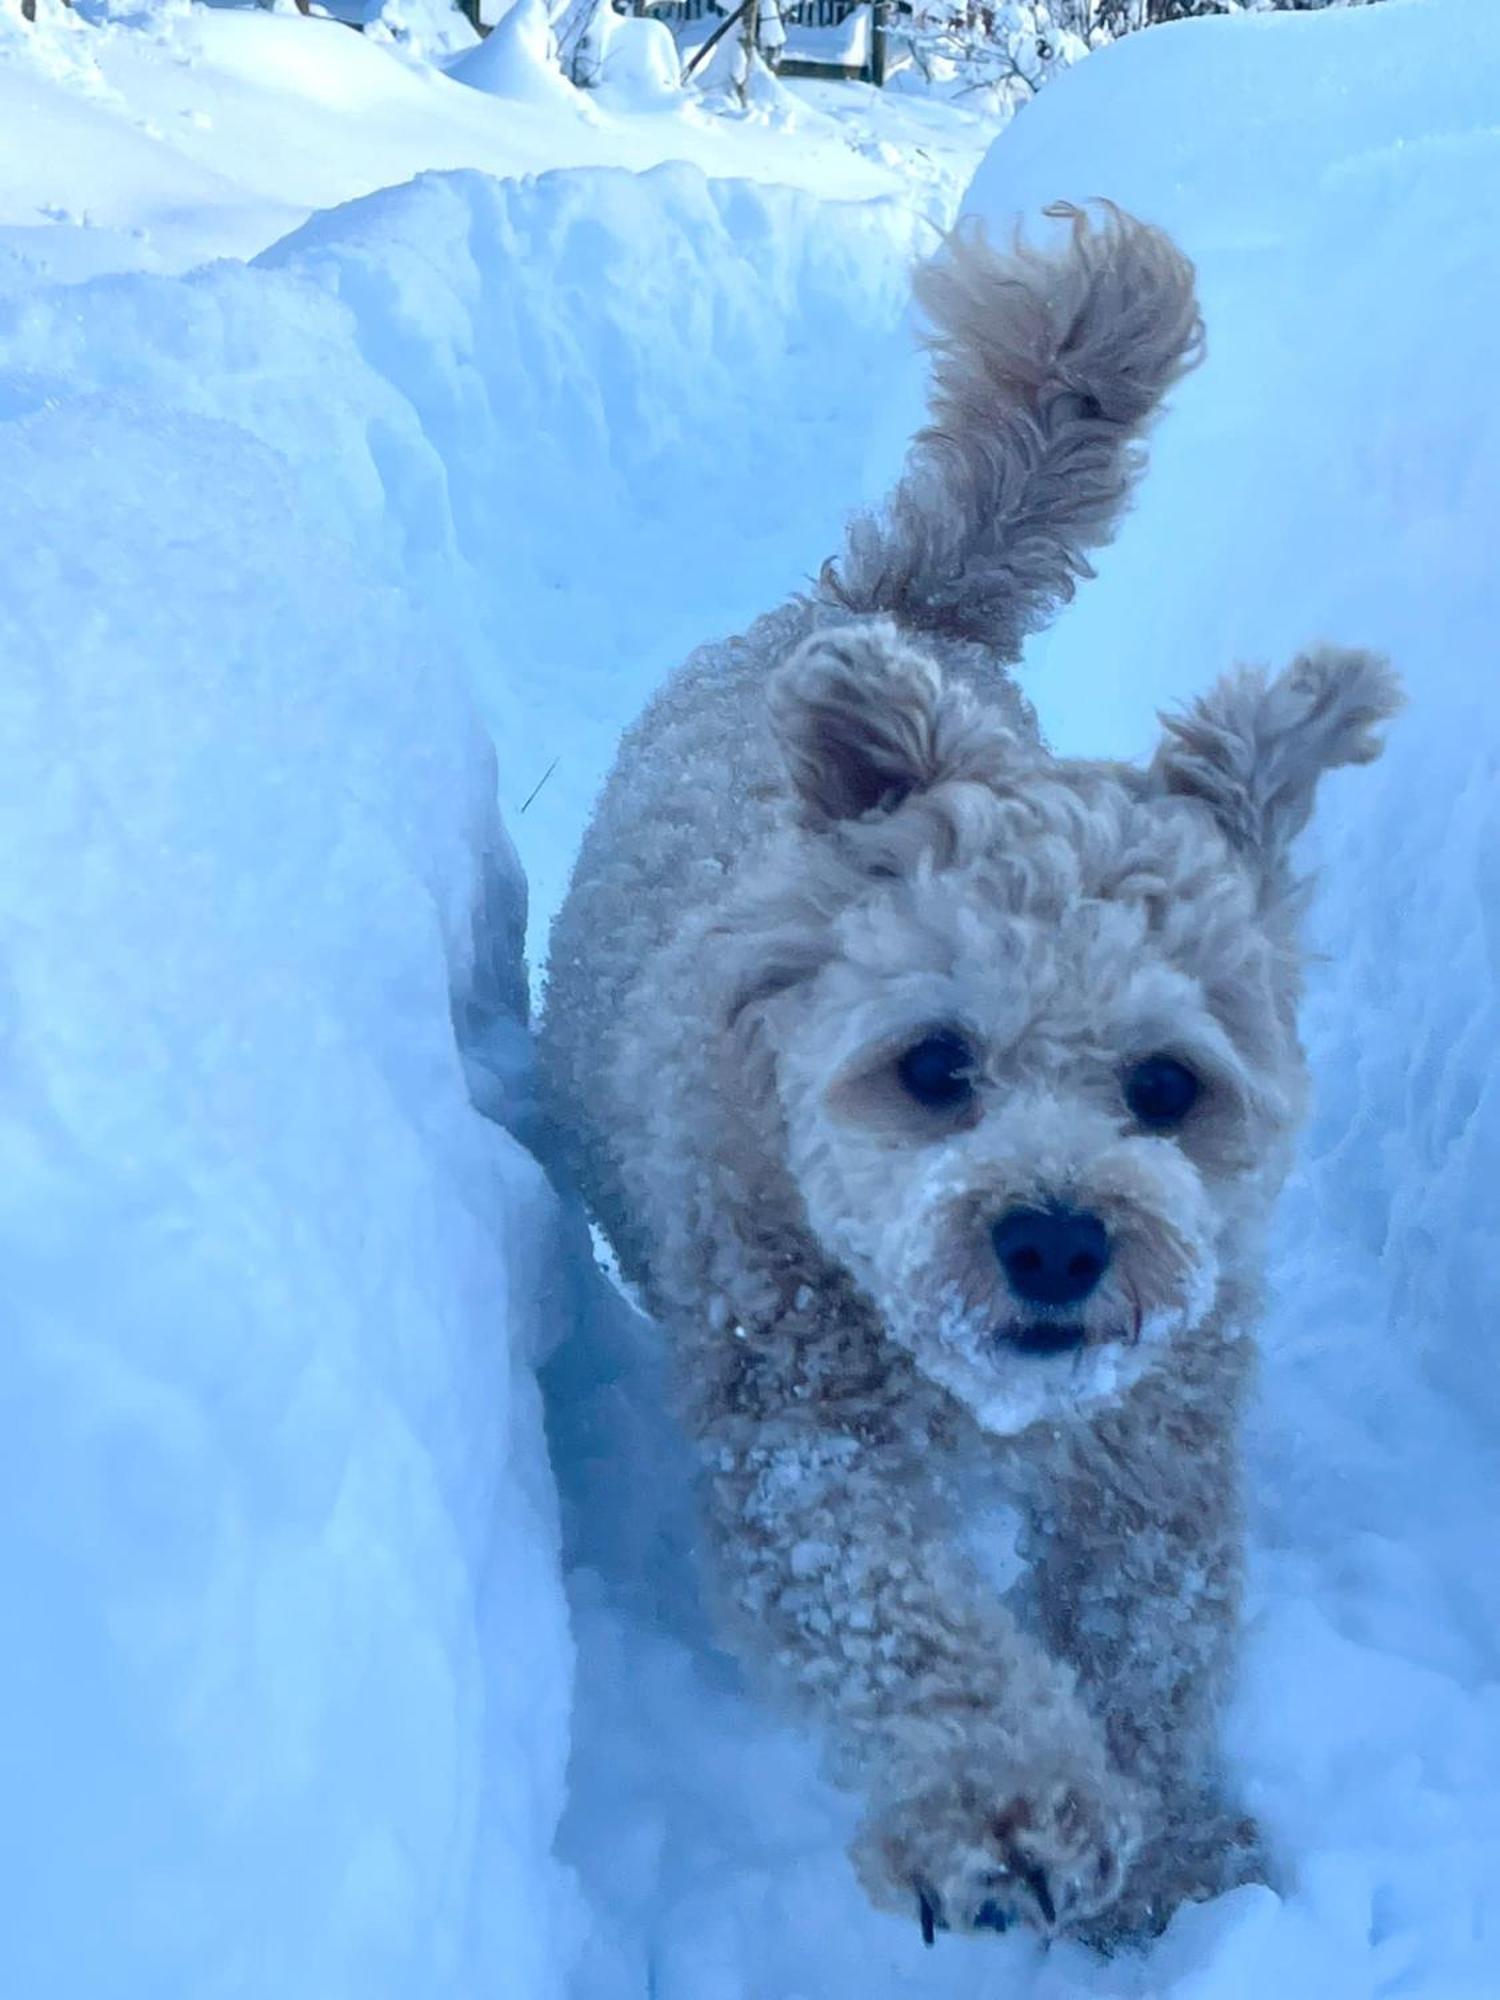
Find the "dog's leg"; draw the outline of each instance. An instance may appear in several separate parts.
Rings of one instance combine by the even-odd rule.
[[[1001,1929],[1018,1920],[1048,1933],[1076,1928],[1117,1896],[1136,1847],[1137,1823],[1132,1794],[1110,1768],[1102,1732],[1074,1690],[1073,1678],[1016,1625],[942,1529],[940,1445],[878,1419],[864,1401],[839,1411],[766,1406],[763,1382],[753,1409],[725,1410],[702,1433],[716,1574],[738,1650],[830,1729],[836,1769],[863,1789],[869,1807],[853,1855],[873,1899],[932,1928]]]
[[[1093,1929],[1100,1942],[1154,1932],[1183,1901],[1204,1899],[1244,1880],[1265,1880],[1265,1864],[1254,1822],[1227,1802],[1221,1787],[1216,1724],[1233,1661],[1241,1572],[1237,1431],[1249,1343],[1208,1343],[1181,1370],[1149,1383],[1086,1431],[1062,1439],[1047,1475],[1033,1551],[1035,1595],[1047,1644],[1076,1667],[1081,1692],[1103,1725],[1112,1763],[1138,1787],[1146,1814],[1145,1836],[1121,1898]]]

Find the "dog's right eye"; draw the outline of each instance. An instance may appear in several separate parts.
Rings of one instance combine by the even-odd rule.
[[[966,1105],[974,1096],[976,1063],[973,1052],[962,1037],[950,1031],[940,1031],[927,1036],[907,1049],[898,1061],[897,1071],[902,1087],[910,1097],[925,1108],[949,1111]]]
[[[1125,1078],[1124,1093],[1128,1107],[1141,1124],[1151,1131],[1169,1131],[1182,1124],[1200,1097],[1202,1087],[1196,1073],[1171,1055],[1157,1054],[1137,1063]]]

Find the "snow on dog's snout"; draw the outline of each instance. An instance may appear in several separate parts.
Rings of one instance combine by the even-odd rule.
[[[858,1143],[843,1137],[843,1195],[814,1224],[876,1302],[886,1326],[928,1377],[957,1396],[988,1430],[1011,1435],[1042,1419],[1074,1413],[1121,1394],[1164,1357],[1174,1336],[1190,1335],[1214,1307],[1219,1273],[1213,1205],[1197,1169],[1170,1139],[1128,1132],[1100,1107],[1063,1094],[1034,1088],[1002,1100],[968,1130],[914,1156],[907,1172],[893,1172],[889,1146],[857,1167]],[[1009,1217],[1084,1217],[1103,1250],[1077,1296],[1040,1300],[1006,1268],[1002,1230]]]

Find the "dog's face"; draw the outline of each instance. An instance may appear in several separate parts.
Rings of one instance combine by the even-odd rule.
[[[746,940],[761,956],[747,987],[775,1074],[788,1167],[817,1240],[872,1299],[891,1335],[990,1429],[1010,1433],[1116,1395],[1223,1304],[1225,1285],[1254,1263],[1256,1236],[1282,1176],[1302,1097],[1302,1066],[1296,1036],[1295,892],[1285,847],[1306,818],[1319,771],[1373,754],[1370,725],[1394,705],[1391,677],[1365,655],[1317,655],[1271,686],[1242,676],[1176,724],[1149,770],[1053,762],[881,625],[849,627],[811,641],[773,684],[771,712],[802,802],[804,822]]]

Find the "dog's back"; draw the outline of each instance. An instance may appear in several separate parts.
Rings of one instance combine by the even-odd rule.
[[[686,914],[714,901],[744,855],[764,846],[787,807],[786,785],[766,717],[765,686],[768,671],[808,634],[817,615],[810,603],[798,599],[758,620],[744,636],[702,647],[672,676],[628,733],[585,835],[567,897],[552,928],[540,1049],[555,1152],[634,1276],[639,1274],[645,1249],[637,1250],[620,1183],[618,1156],[639,1126],[638,1092],[650,1091],[649,1077],[621,1074],[617,1040],[628,1000],[643,972],[671,941]]]

